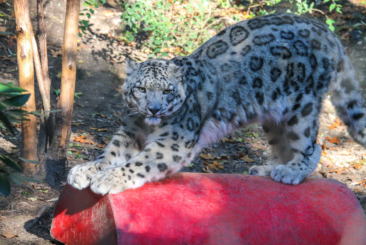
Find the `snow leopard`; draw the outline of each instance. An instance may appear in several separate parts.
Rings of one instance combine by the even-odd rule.
[[[68,183],[79,190],[89,186],[93,192],[105,195],[118,193],[126,190],[140,187],[146,183],[159,180],[178,172],[183,166],[187,166],[201,149],[237,129],[253,123],[260,123],[267,137],[271,152],[268,162],[263,165],[254,166],[249,169],[249,175],[269,176],[275,181],[286,184],[297,185],[312,174],[320,160],[321,149],[316,141],[319,124],[318,119],[325,93],[329,90],[338,115],[348,127],[348,131],[355,141],[365,146],[366,142],[365,129],[366,123],[364,106],[355,72],[343,47],[335,35],[324,25],[314,20],[289,14],[274,14],[240,22],[224,29],[188,56],[174,58],[170,60],[153,59],[138,63],[130,59],[127,60],[127,77],[122,87],[122,102],[125,108],[121,127],[99,157],[95,160],[72,168],[68,176]]]

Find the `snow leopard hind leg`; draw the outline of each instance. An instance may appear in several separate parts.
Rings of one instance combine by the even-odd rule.
[[[279,124],[273,123],[265,123],[263,126],[269,141],[271,148],[271,156],[269,160],[265,165],[252,167],[249,172],[250,175],[258,175],[271,176],[275,181],[290,184],[296,185],[300,183],[306,178],[310,176],[315,169],[320,159],[321,151],[320,146],[316,143],[316,139],[318,132],[318,117],[321,106],[321,99],[313,100],[309,94],[308,98],[304,98],[302,105],[296,111],[285,117],[283,121]]]
[[[331,100],[336,109],[337,114],[342,120],[345,124],[349,133],[354,140],[362,146],[366,147],[366,111],[364,101],[360,93],[361,90],[358,82],[356,76],[356,74],[348,57],[344,53],[344,55],[340,60],[337,66],[337,77],[336,82],[330,84],[331,96]]]

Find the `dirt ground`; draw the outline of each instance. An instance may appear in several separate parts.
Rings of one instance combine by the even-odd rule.
[[[75,165],[95,158],[100,152],[120,125],[122,103],[120,93],[120,88],[125,78],[124,61],[126,56],[143,61],[148,57],[133,46],[127,46],[115,39],[121,32],[120,11],[104,5],[96,10],[86,35],[80,38],[77,60],[78,64],[76,93],[81,93],[75,99],[71,141],[68,157],[68,169]],[[50,237],[49,232],[55,204],[62,188],[52,189],[45,183],[26,183],[21,187],[12,185],[12,194],[8,197],[0,196],[0,234],[10,233],[17,236],[11,238],[0,237],[0,244],[61,244]],[[335,179],[347,185],[355,193],[366,213],[366,149],[353,142],[342,123],[338,119],[327,95],[320,120],[321,124],[318,140],[323,149],[321,161],[313,177]],[[202,172],[247,174],[249,168],[256,164],[262,164],[267,158],[269,149],[260,125],[251,125],[246,128],[236,132],[208,148],[203,149],[190,166],[183,169],[184,172]],[[345,27],[336,31],[345,46],[357,72],[361,85],[362,93],[366,99],[366,25],[366,9],[344,1],[343,10],[344,17],[340,23]],[[53,91],[60,88],[61,57],[60,52],[63,35],[65,8],[65,1],[55,0],[47,0],[44,4],[46,28],[48,39],[49,68]],[[16,59],[12,54],[16,52],[16,41],[8,36],[0,36],[0,81],[18,83],[18,73]],[[6,154],[15,159],[19,155],[20,135],[13,136],[0,127],[0,154]],[[7,31],[14,32],[15,22],[12,17],[5,17],[0,24]],[[0,13],[11,15],[13,2],[10,0],[6,3],[0,4]],[[34,25],[36,13],[35,0],[31,0],[30,11]],[[53,100],[57,99],[53,92]]]

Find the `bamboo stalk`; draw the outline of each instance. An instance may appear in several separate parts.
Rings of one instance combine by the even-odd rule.
[[[17,46],[17,55],[19,70],[19,86],[29,91],[31,95],[29,99],[22,109],[31,112],[36,110],[34,91],[34,70],[33,63],[32,40],[32,28],[29,13],[29,5],[28,0],[14,0],[14,8],[16,20]],[[22,157],[29,160],[38,160],[37,149],[37,127],[36,118],[33,114],[26,117],[31,121],[22,121],[22,137],[23,139],[21,153]],[[25,162],[23,162],[22,165],[25,172],[30,174],[35,172],[37,165]]]

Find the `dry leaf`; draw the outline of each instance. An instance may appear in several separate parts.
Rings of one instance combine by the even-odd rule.
[[[98,128],[88,127],[92,130],[96,130]]]
[[[10,232],[3,231],[2,236],[6,238],[10,238],[17,237],[19,236],[16,234],[8,233]]]
[[[0,216],[0,220],[5,219],[5,217]]]
[[[212,156],[209,152],[208,154],[202,154],[204,153],[200,154],[200,157],[207,160],[212,160],[215,158],[213,157]]]
[[[222,138],[221,141],[223,142],[227,142],[234,143],[238,141],[226,138]]]
[[[338,136],[334,136],[333,138],[325,137],[325,139],[331,143],[338,144],[340,144],[340,140],[336,137]]]
[[[62,50],[61,49],[57,51],[53,51],[55,50],[50,49],[51,52],[53,57],[62,56]]]
[[[204,171],[202,172],[209,173],[213,173],[210,168],[210,167],[207,166],[202,169]]]
[[[359,169],[363,167],[363,165],[361,164],[356,164],[352,166],[354,167],[352,168]]]
[[[342,122],[337,118],[336,119],[335,118],[336,122],[332,124],[332,125],[328,127],[331,131],[332,130],[340,126]]]
[[[102,148],[106,147],[104,146],[106,145],[98,144],[97,147]]]
[[[240,158],[246,162],[251,162],[255,161],[247,156],[243,156],[245,157]]]
[[[75,126],[85,125],[85,123],[73,123],[70,125]]]
[[[363,180],[357,183],[360,185],[364,187],[366,187],[366,179],[364,180]]]
[[[267,150],[267,147],[261,144],[257,143],[253,143],[249,145],[253,148],[255,148],[255,150]]]
[[[217,170],[221,169],[225,169],[224,168],[218,161],[215,161],[211,164],[205,163],[208,161],[205,161],[204,165],[208,165],[208,167],[211,167],[209,168]]]
[[[12,57],[2,56],[0,55],[1,60],[6,61],[16,62],[16,57]]]
[[[329,173],[333,173],[340,174],[346,173],[346,168],[342,167],[340,167],[336,169],[329,170]]]
[[[0,32],[5,32],[6,31],[6,27],[4,27],[0,26]],[[1,3],[1,1],[3,0],[0,0],[0,5]]]
[[[104,128],[102,129],[97,129],[97,131],[102,132],[104,132],[108,130]]]

